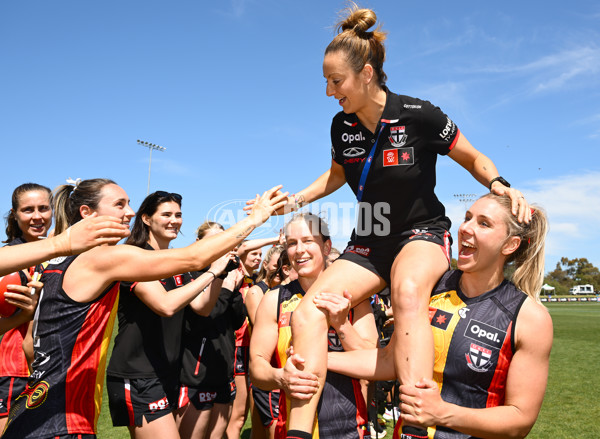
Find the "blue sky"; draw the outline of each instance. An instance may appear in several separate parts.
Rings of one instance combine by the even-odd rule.
[[[183,194],[184,234],[173,243],[180,247],[193,241],[194,229],[209,215],[224,222],[235,221],[240,201],[279,183],[292,193],[303,188],[327,169],[330,163],[329,122],[340,106],[326,95],[322,69],[322,53],[333,36],[337,13],[346,3],[339,1],[308,0],[296,2],[268,0],[180,1],[4,1],[0,3],[0,144],[5,158],[0,196],[4,203],[3,214],[10,208],[10,194],[16,185],[32,180],[53,188],[68,178],[111,177],[127,190],[135,209],[147,193],[149,151],[135,143],[139,138],[168,148],[152,155],[151,189]],[[600,71],[600,5],[597,1],[549,2],[412,2],[371,0],[360,4],[374,9],[388,34],[386,70],[390,90],[432,101],[447,113],[476,148],[493,159],[502,176],[547,210],[552,225],[547,244],[546,270],[553,269],[560,257],[585,257],[600,267]],[[439,158],[437,192],[454,224],[453,236],[466,208],[458,194],[482,194],[487,190],[448,157]],[[354,195],[345,187],[317,204],[314,210],[328,212],[337,248],[343,248],[351,230]],[[253,234],[258,237],[273,235],[284,221],[278,217]]]

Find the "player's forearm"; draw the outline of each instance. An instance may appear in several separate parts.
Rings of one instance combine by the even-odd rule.
[[[249,368],[250,374],[250,378],[253,384],[259,388],[268,391],[282,388],[282,383],[283,369],[275,368],[261,356],[251,356]]]
[[[535,423],[536,417],[529,417],[516,407],[512,406],[503,406],[479,409],[467,408],[448,403],[444,403],[444,407],[436,421],[436,425],[450,428],[463,433],[476,437],[495,439],[503,439],[522,438],[527,435]]]

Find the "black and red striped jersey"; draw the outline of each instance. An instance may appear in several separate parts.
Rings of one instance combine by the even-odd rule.
[[[62,288],[65,272],[77,256],[52,259],[42,274],[43,287],[35,316],[33,333],[35,358],[27,388],[14,403],[9,414],[4,438],[46,438],[70,434],[95,434],[101,403],[107,354],[117,309],[119,282],[113,283],[94,300],[84,303],[73,301]]]

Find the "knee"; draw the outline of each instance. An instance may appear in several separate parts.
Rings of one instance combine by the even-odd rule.
[[[420,287],[418,283],[411,279],[405,279],[399,282],[393,283],[391,291],[392,295],[392,304],[395,315],[396,312],[405,313],[411,313],[420,312],[428,307],[430,292]]]

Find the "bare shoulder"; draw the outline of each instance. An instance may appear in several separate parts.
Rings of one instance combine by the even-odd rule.
[[[540,348],[550,350],[553,337],[553,326],[552,319],[548,310],[544,305],[529,298],[527,298],[522,306],[517,319],[516,328],[516,337],[517,345],[532,343],[537,344]]]

